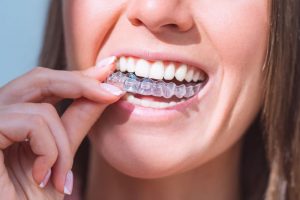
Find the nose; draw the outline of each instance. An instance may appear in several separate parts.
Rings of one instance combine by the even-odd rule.
[[[178,31],[184,32],[190,30],[194,24],[193,20],[192,15],[187,4],[188,1],[180,0],[130,0],[127,10],[127,16],[132,25],[139,26],[144,26],[152,32],[157,33],[161,32],[165,29],[174,29]]]

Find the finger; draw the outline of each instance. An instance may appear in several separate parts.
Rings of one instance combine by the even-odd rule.
[[[98,63],[97,62],[95,67],[91,67],[85,70],[79,72],[89,77],[100,81],[103,82],[110,74],[114,72],[115,68],[115,62],[117,58],[114,56],[104,59],[102,61],[101,59]]]
[[[55,142],[54,138],[51,133],[46,123],[40,116],[28,114],[21,114],[16,113],[12,114],[0,114],[0,136],[0,148],[4,149],[14,143],[21,142],[28,138],[31,149],[35,155],[37,155],[33,165],[32,171],[33,179],[40,185],[55,162],[57,158],[58,152]]]
[[[67,134],[60,118],[55,108],[50,104],[42,103],[44,104],[24,103],[22,104],[16,104],[7,106],[0,111],[4,114],[9,113],[21,113],[19,114],[25,113],[34,115],[41,116],[48,126],[50,131],[53,135],[55,139],[56,144],[58,151],[58,157],[56,162],[52,169],[53,178],[53,182],[56,189],[62,193],[64,193],[66,177],[72,167],[73,161],[73,155],[71,151],[69,140]]]
[[[123,90],[117,99],[112,99],[111,101],[103,102],[101,104],[84,99],[79,99],[72,103],[70,107],[66,111],[63,115],[62,118],[63,123],[68,135],[71,146],[72,151],[75,155],[75,153],[86,135],[108,105],[113,103],[120,99],[125,93]],[[105,66],[109,61],[105,60],[97,64],[98,68],[90,68],[82,72],[85,75],[89,77],[98,79],[102,80],[106,78],[109,74],[113,72],[113,68],[111,71],[107,71],[107,74],[101,77],[97,76],[97,74],[105,74],[103,73],[97,73],[93,70],[103,70],[100,66]],[[113,91],[115,90],[114,86],[107,84],[102,84],[103,87],[107,87],[106,90]],[[116,93],[118,91],[116,88]]]
[[[91,68],[82,72],[76,71],[61,71],[38,67],[30,72],[6,85],[0,89],[0,104],[9,104],[25,102],[40,102],[50,97],[59,97],[59,100],[66,98],[77,99],[83,97],[98,102],[106,102],[115,99],[115,94],[108,91],[99,86],[101,81],[102,81],[114,70],[114,64],[110,64],[106,66],[100,65]],[[85,75],[89,73],[89,76]]]
[[[109,104],[101,104],[90,101],[86,99],[75,100],[62,116],[62,121],[67,132],[69,139],[71,147],[71,151],[75,154],[79,146],[91,128],[100,116],[104,110],[108,105]]]

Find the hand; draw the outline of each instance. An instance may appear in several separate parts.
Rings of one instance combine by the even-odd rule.
[[[92,67],[83,71],[58,71],[39,67],[0,88],[0,195],[0,199],[63,199],[63,193],[71,194],[72,188],[73,176],[71,170],[74,156],[77,149],[89,130],[99,117],[103,111],[108,105],[117,101],[125,93],[117,88],[107,84],[102,83],[106,78],[114,69],[113,58],[109,58],[101,62],[98,67]],[[66,98],[75,100],[68,108],[60,118],[54,106],[57,102]],[[53,181],[48,182],[49,178]]]

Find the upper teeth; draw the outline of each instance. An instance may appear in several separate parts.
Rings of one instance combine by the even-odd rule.
[[[168,64],[164,64],[162,61],[158,61],[151,63],[143,59],[138,59],[130,57],[125,57],[123,56],[117,61],[116,68],[122,72],[132,72],[141,77],[150,78],[160,80],[164,79],[167,80],[171,80],[175,78],[179,81],[183,81],[184,80],[188,82],[195,81],[193,82],[203,81],[206,79],[205,74],[201,71],[193,67],[189,66],[185,64],[181,64],[177,67],[175,63],[169,62]]]

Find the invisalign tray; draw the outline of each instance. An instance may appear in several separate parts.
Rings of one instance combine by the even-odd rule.
[[[167,83],[163,81],[154,81],[148,78],[139,78],[133,73],[129,73],[125,74],[119,71],[114,73],[109,76],[106,82],[110,84],[114,85],[120,88],[125,91],[132,93],[144,95],[150,95],[158,97],[170,98],[175,95],[178,98],[189,98],[193,96],[198,93],[204,84],[205,83],[199,83],[195,85],[190,84],[186,85],[182,84],[178,86],[174,83],[171,82]]]

